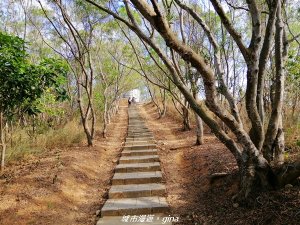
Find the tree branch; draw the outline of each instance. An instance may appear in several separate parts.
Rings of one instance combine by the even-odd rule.
[[[214,8],[218,14],[227,31],[228,31],[236,43],[244,57],[244,58],[248,58],[249,56],[249,52],[248,50],[242,41],[242,37],[241,36],[235,29],[232,24],[229,20],[224,10],[218,0],[210,0]]]

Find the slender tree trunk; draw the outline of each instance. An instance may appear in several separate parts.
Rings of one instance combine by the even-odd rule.
[[[36,133],[36,127],[35,118],[36,120],[35,115],[33,115],[32,118],[32,139],[33,137],[32,141],[36,141],[37,136]]]
[[[86,135],[88,146],[93,146],[93,137],[90,130],[88,123],[89,111],[89,109],[85,110],[87,111],[85,112],[82,100],[82,93],[80,81],[78,77],[76,78],[77,84],[77,99],[79,107],[81,119],[84,130],[84,131]]]
[[[5,164],[6,145],[5,136],[3,120],[4,120],[3,116],[3,112],[0,112],[0,138],[2,151],[0,152],[2,153],[1,156],[1,173],[3,173],[4,172]]]
[[[203,143],[203,122],[199,115],[194,111],[195,120],[196,124],[196,145],[202,145]],[[193,97],[194,97],[197,102],[198,100],[198,93],[199,91],[197,87],[197,81],[195,81],[191,80],[192,89]]]
[[[285,28],[282,18],[281,8],[281,4],[279,4],[277,11],[276,27],[275,38],[275,65],[276,71],[274,89],[274,94],[272,102],[272,111],[267,130],[263,151],[265,158],[270,162],[275,159],[275,154],[277,158],[276,162],[280,163],[282,160],[282,156],[284,149],[284,133],[282,127],[282,110],[284,98],[285,67],[284,66],[286,60],[287,52],[287,48]]]
[[[150,85],[147,85],[150,96],[152,101],[155,105],[157,109],[159,118],[161,118],[162,111],[160,107],[157,102],[156,102],[154,98],[154,94],[152,94],[150,87]]]
[[[61,22],[64,21],[63,28],[64,26],[64,32],[67,32],[68,37],[72,37],[72,41],[70,38],[66,38],[65,35],[60,32],[60,28],[53,22],[52,18],[49,17],[42,3],[39,0],[38,2],[41,7],[44,14],[55,30],[58,35],[70,50],[75,61],[77,65],[73,67],[76,77],[77,95],[77,99],[80,111],[81,118],[85,134],[87,138],[88,146],[92,146],[95,129],[96,118],[93,106],[93,84],[94,80],[93,69],[92,62],[91,64],[90,46],[85,39],[92,37],[93,28],[91,27],[88,31],[88,36],[83,37],[77,29],[75,25],[71,21],[66,9],[62,2],[58,0],[53,1],[60,11],[62,18]],[[84,88],[87,99],[87,104],[85,108],[82,99],[83,95],[82,92],[82,88]],[[91,121],[89,120],[91,115]],[[90,128],[89,123],[91,126]]]
[[[103,120],[103,137],[106,138],[107,128],[107,122],[108,124],[107,117],[107,107],[108,109],[107,105],[106,90],[105,88],[104,95],[104,105]]]
[[[112,115],[111,114],[111,110],[108,110],[107,113],[107,124],[110,124],[111,123],[111,119]]]
[[[165,116],[167,108],[166,110],[166,91],[164,88],[163,93],[161,93],[162,99],[162,110],[160,110],[160,114],[159,118],[163,118]]]
[[[203,143],[203,124],[202,120],[198,115],[198,114],[194,112],[195,119],[196,123],[196,145],[202,145]]]
[[[299,93],[297,93],[295,97],[294,102],[292,108],[292,116],[294,120],[295,117],[295,113],[298,103]]]
[[[182,107],[183,123],[183,131],[186,131],[191,130],[190,123],[189,112],[188,108],[188,104],[189,103],[185,102],[186,107]]]
[[[10,121],[10,146],[13,147],[14,143],[13,145],[14,139],[13,137],[14,129],[13,121]]]
[[[84,130],[87,138],[87,142],[89,147],[93,146],[93,137],[90,132],[90,130],[88,124],[87,118],[84,118],[83,121]]]
[[[282,118],[282,114],[281,114],[278,121],[278,127],[277,136],[275,141],[274,158],[274,162],[276,165],[280,165],[284,163],[284,159],[285,143],[284,133],[283,126]]]

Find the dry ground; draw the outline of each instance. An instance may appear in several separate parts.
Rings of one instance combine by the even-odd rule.
[[[105,200],[110,184],[110,180],[113,174],[113,170],[118,160],[127,130],[127,106],[123,104],[118,115],[109,126],[107,140],[97,136],[95,146],[91,148],[80,146],[72,148],[60,149],[54,149],[40,155],[33,156],[28,160],[20,162],[16,162],[8,166],[6,173],[0,179],[0,225],[90,225],[95,224],[96,218],[96,211],[100,209]]]
[[[237,167],[233,157],[227,149],[206,129],[204,141],[204,145],[200,146],[195,146],[195,131],[181,131],[181,125],[171,114],[162,119],[157,119],[157,114],[153,105],[147,103],[142,109],[142,115],[147,119],[148,127],[153,131],[159,147],[159,152],[162,168],[166,181],[168,196],[168,201],[172,210],[172,215],[178,215],[181,219],[180,224],[184,225],[209,224],[215,225],[219,224],[226,225],[240,224],[247,225],[259,225],[293,225],[300,224],[300,182],[293,187],[277,191],[267,192],[262,193],[258,196],[253,197],[248,204],[243,206],[233,205],[231,198],[238,190],[238,182]],[[211,184],[210,175],[217,172],[225,172],[230,174],[229,176],[216,180]]]
[[[205,132],[204,145],[200,146],[194,146],[195,138],[195,131],[181,132],[181,124],[170,115],[158,120],[155,109],[152,104],[141,107],[141,113],[147,120],[149,128],[153,131],[158,144],[162,168],[166,182],[169,203],[172,211],[170,216],[180,216],[180,225],[216,225],[220,224],[225,225],[233,224],[254,225],[293,225],[300,224],[300,191],[299,184],[282,190],[262,193],[254,198],[246,205],[241,206],[233,205],[230,198],[238,191],[238,183],[237,168],[233,158],[229,152],[209,131]],[[108,139],[97,138],[95,147],[91,148],[80,146],[73,148],[51,150],[41,155],[34,156],[29,160],[10,165],[5,175],[0,178],[0,225],[33,225],[37,224],[62,225],[90,225],[95,224],[96,218],[95,212],[100,209],[106,198],[114,168],[120,155],[121,148],[126,134],[127,122],[127,108],[123,107],[119,115],[110,126]],[[229,176],[210,182],[210,175],[216,172],[228,172]]]

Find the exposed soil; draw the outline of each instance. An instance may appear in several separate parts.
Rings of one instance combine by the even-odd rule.
[[[219,224],[225,225],[240,224],[246,225],[250,224],[273,225],[292,225],[300,224],[300,181],[292,187],[276,191],[263,192],[258,195],[252,197],[247,204],[242,206],[234,204],[231,199],[238,190],[238,183],[239,179],[237,171],[237,167],[233,157],[226,147],[217,140],[215,136],[206,129],[204,140],[204,144],[200,146],[195,146],[195,130],[182,132],[180,122],[176,121],[171,114],[159,120],[155,108],[152,104],[148,104],[141,108],[142,115],[146,118],[149,129],[153,131],[158,145],[161,164],[166,183],[168,195],[168,201],[171,208],[172,216],[180,216],[180,222],[175,224],[189,225],[204,224],[210,224],[214,225]],[[230,175],[212,181],[210,178],[213,173],[220,173],[222,171]]]
[[[95,224],[96,218],[96,213],[102,206],[105,200],[110,185],[110,181],[113,175],[113,170],[117,163],[127,130],[127,104],[124,103],[121,107],[118,115],[108,127],[108,135],[107,140],[97,136],[95,146],[90,148],[82,146],[70,148],[50,150],[40,155],[33,156],[28,160],[14,163],[8,166],[6,172],[0,179],[0,224],[3,225],[47,225],[90,225]]]
[[[230,224],[295,225],[300,223],[300,184],[295,184],[291,187],[276,191],[264,192],[250,199],[248,205],[234,205],[230,198],[238,191],[238,183],[237,166],[230,152],[207,129],[205,133],[204,144],[200,146],[195,146],[195,130],[181,132],[181,124],[170,115],[158,120],[155,108],[150,104],[141,107],[141,114],[146,118],[148,126],[153,132],[157,141],[163,174],[165,178],[171,212],[170,216],[180,216],[180,225],[220,224],[225,225]],[[33,156],[28,160],[9,165],[6,174],[0,178],[0,225],[33,225],[37,224],[66,225],[93,225],[97,219],[96,211],[100,209],[105,201],[115,166],[119,157],[126,133],[127,123],[127,107],[123,105],[118,115],[109,126],[107,139],[98,137],[94,147],[90,148],[80,146],[72,148],[54,149],[40,155]],[[219,172],[226,172],[227,176],[211,181],[210,175]]]

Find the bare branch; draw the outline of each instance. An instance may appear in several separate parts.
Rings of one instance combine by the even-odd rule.
[[[191,8],[184,4],[179,0],[175,0],[175,1],[180,7],[188,12],[198,23],[203,29],[214,49],[214,64],[216,68],[216,70],[221,87],[220,86],[221,93],[225,96],[228,101],[231,108],[231,110],[235,118],[238,122],[238,123],[242,124],[241,118],[240,118],[238,110],[233,97],[229,92],[228,88],[225,84],[224,77],[224,72],[221,66],[221,59],[219,48],[219,46],[215,38],[210,29],[201,17]]]
[[[242,37],[241,36],[236,30],[226,15],[226,14],[220,3],[219,4],[218,0],[210,0],[215,9],[219,16],[227,31],[228,31],[235,41],[244,57],[244,58],[248,58],[249,57],[249,53],[248,50],[242,41]]]

